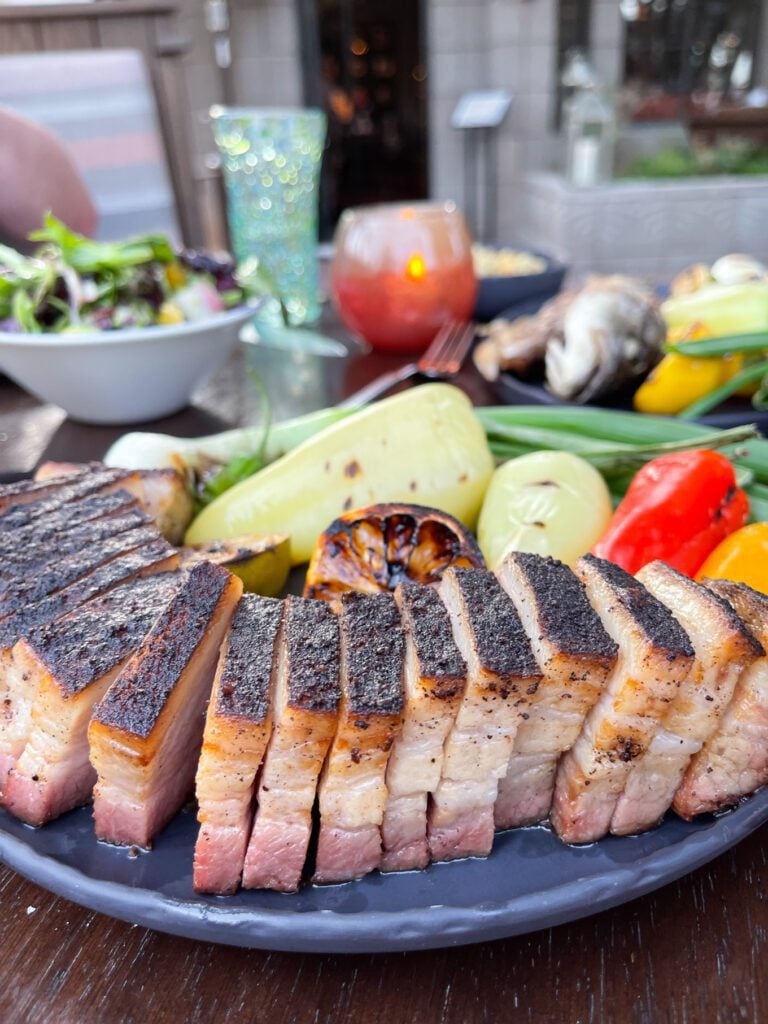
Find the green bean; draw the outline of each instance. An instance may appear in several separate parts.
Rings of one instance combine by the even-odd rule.
[[[748,367],[714,390],[691,404],[679,414],[681,419],[691,419],[704,415],[714,409],[744,385],[762,380],[768,373],[768,360]]]
[[[768,350],[768,333],[764,332],[730,335],[685,342],[672,343],[665,345],[665,351],[698,358],[714,358],[739,353],[758,353]]]

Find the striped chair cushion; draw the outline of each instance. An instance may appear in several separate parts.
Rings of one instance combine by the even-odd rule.
[[[0,104],[50,129],[65,143],[85,180],[100,215],[98,238],[115,239],[143,232],[165,232],[175,239],[180,238],[173,193],[152,89],[140,51],[116,49],[0,55]]]

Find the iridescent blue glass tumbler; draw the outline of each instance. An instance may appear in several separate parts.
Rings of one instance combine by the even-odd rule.
[[[292,324],[311,323],[320,316],[317,254],[318,232],[318,180],[326,133],[326,117],[322,111],[309,109],[265,109],[215,106],[211,111],[214,137],[222,159],[231,242],[237,261],[256,256],[273,279],[285,304]],[[278,302],[269,302],[258,316],[278,324],[281,318]]]

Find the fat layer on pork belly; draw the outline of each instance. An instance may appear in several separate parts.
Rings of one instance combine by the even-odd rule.
[[[320,825],[314,878],[321,883],[339,882],[362,876],[379,866],[381,858],[381,828],[387,796],[385,777],[391,749],[401,726],[404,706],[403,679],[405,640],[396,603],[390,593],[368,594],[348,592],[342,595],[340,604],[341,650],[341,697],[336,733],[324,766],[318,789]]]
[[[34,691],[29,688],[15,657],[18,641],[40,627],[65,617],[87,602],[109,592],[133,578],[152,575],[178,568],[179,554],[160,537],[148,544],[101,566],[72,585],[0,621],[0,790],[2,790],[8,773],[23,749],[28,732]]]
[[[139,502],[164,536],[173,543],[179,543],[192,516],[193,501],[182,474],[172,468],[144,470],[116,470],[117,480],[114,485],[134,493]],[[66,480],[70,474],[79,477],[84,473],[101,472],[104,467],[97,463],[88,465],[67,463],[48,462],[42,464],[37,471],[35,479],[43,486],[51,476],[58,480]]]
[[[340,697],[340,641],[338,620],[330,606],[323,602],[291,597],[286,600],[281,637],[278,645],[272,731],[258,786],[256,814],[244,861],[243,882],[244,887],[294,891],[298,888],[312,831],[312,813],[319,775],[335,731]]]
[[[229,636],[222,647],[207,713],[202,750],[196,777],[196,790],[200,828],[194,852],[194,886],[197,891],[224,894],[235,892],[240,882],[246,849],[252,825],[256,776],[262,763],[272,727],[272,693],[276,663],[275,654],[283,612],[283,602],[246,593],[242,598],[232,621]]]
[[[440,783],[433,794],[429,813],[428,840],[432,859],[439,860],[489,854],[494,837],[494,811],[499,781],[505,774],[518,725],[527,711],[528,702],[541,680],[541,673],[515,608],[492,572],[451,568],[444,575],[438,590],[450,616],[454,637],[468,667],[465,693],[445,745]]]
[[[540,822],[548,816],[553,794],[555,774],[560,756],[572,746],[580,733],[585,716],[597,700],[618,654],[617,645],[609,636],[587,598],[583,584],[567,566],[556,560],[526,553],[511,553],[497,571],[501,584],[512,600],[525,629],[542,674],[541,682],[530,697],[525,719],[518,728],[505,776],[501,779],[494,814],[496,829],[503,829]]]
[[[673,808],[683,818],[690,820],[699,814],[727,809],[768,782],[768,656],[763,656],[752,662],[739,677],[730,703],[726,709],[715,733],[708,738],[698,753],[694,754],[674,798]],[[768,597],[744,585],[721,580],[716,581],[706,580],[706,586],[729,603],[766,650],[768,650]]]
[[[58,551],[62,542],[69,544],[68,533],[92,522],[112,516],[124,515],[138,509],[138,501],[129,492],[118,490],[94,495],[66,503],[41,517],[36,517],[15,528],[3,529],[0,516],[0,559],[29,551],[47,547],[52,551]]]
[[[427,821],[428,796],[438,787],[443,761],[443,746],[462,700],[466,679],[466,665],[454,640],[448,613],[435,588],[407,583],[397,586],[395,597],[401,614],[406,640],[404,671],[405,710],[402,728],[393,745],[386,772],[387,800],[381,829],[383,848],[381,869],[387,871],[423,868],[428,864]]]
[[[109,562],[120,555],[141,547],[157,538],[157,532],[153,526],[141,525],[137,527],[130,526],[114,534],[110,534],[111,520],[101,520],[85,529],[93,537],[91,542],[69,554],[36,565],[32,562],[23,562],[18,565],[3,563],[0,573],[0,620],[74,583],[101,565]]]
[[[746,667],[766,652],[729,604],[715,594],[659,561],[644,567],[637,575],[639,581],[670,610],[690,638],[695,655],[692,667],[662,717],[657,730],[646,751],[632,763],[625,787],[612,818],[611,832],[621,835],[639,832],[655,826],[670,806],[690,760],[715,731],[732,697],[738,678]]]
[[[95,708],[88,732],[91,762],[98,776],[94,794],[94,817],[97,837],[110,843],[148,848],[157,832],[174,816],[192,790],[202,739],[206,701],[210,692],[221,645],[242,591],[242,582],[221,567],[202,562],[190,571],[186,580]]]
[[[2,803],[16,816],[37,827],[90,799],[96,776],[89,760],[87,730],[94,704],[100,700],[130,654],[139,647],[157,615],[170,600],[181,578],[177,572],[135,579],[21,640],[14,653],[17,669],[25,683],[31,710],[26,738],[19,735],[19,744],[26,742],[3,788]]]
[[[606,834],[632,765],[649,748],[659,724],[693,665],[694,652],[687,634],[668,609],[635,578],[613,563],[587,555],[577,562],[576,571],[585,584],[589,599],[619,649],[618,660],[599,699],[587,716],[578,739],[559,763],[550,819],[559,836],[568,843],[590,843]]]

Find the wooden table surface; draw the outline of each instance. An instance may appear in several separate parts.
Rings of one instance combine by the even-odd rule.
[[[494,1024],[505,1021],[550,1024],[729,1024],[768,1021],[768,971],[761,958],[768,950],[768,867],[764,830],[711,864],[651,895],[586,920],[518,938],[459,948],[397,955],[315,956],[243,950],[186,940],[115,921],[51,895],[0,867],[0,916],[3,942],[0,958],[0,1023],[5,1024],[90,1024],[94,1022],[255,1022],[259,1024]],[[66,420],[60,410],[40,404],[0,377],[0,471],[31,470],[40,458],[97,459],[120,430],[82,426]],[[245,419],[252,407],[240,364],[233,363],[196,397],[194,406],[158,426],[172,433],[195,435]],[[393,360],[357,356],[347,362],[340,388],[351,391]],[[469,369],[460,380],[477,402],[493,398]]]

